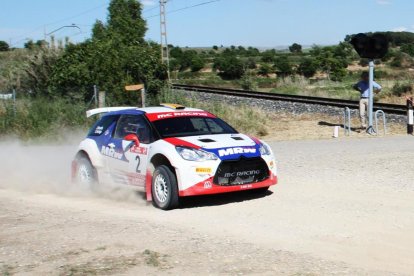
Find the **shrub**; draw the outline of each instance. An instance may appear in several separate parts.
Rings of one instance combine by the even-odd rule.
[[[402,83],[399,82],[395,83],[391,90],[392,90],[392,93],[397,96],[402,96],[402,95],[407,93],[412,92],[413,88],[412,87],[412,83],[408,82],[404,82]]]

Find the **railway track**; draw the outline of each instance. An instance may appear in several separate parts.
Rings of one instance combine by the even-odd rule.
[[[202,86],[196,86],[177,84],[171,84],[172,89],[177,89],[181,90],[216,94],[234,96],[258,99],[301,103],[308,104],[313,104],[329,106],[341,107],[343,108],[348,107],[352,109],[358,109],[359,106],[358,101],[347,100],[328,98],[307,96],[295,95],[290,95],[275,93],[271,93],[243,90],[210,87]],[[381,103],[374,103],[374,111],[381,110],[389,114],[405,115],[407,111],[407,107],[404,105]]]

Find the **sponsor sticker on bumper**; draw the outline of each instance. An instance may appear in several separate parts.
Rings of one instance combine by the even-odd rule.
[[[195,168],[196,173],[201,174],[211,174],[212,172],[212,168],[208,168],[199,167]]]

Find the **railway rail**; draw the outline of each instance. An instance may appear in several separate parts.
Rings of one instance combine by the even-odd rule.
[[[338,99],[296,95],[288,95],[284,94],[263,92],[244,90],[221,88],[202,86],[197,86],[178,84],[171,84],[172,89],[216,94],[234,96],[268,100],[292,102],[308,104],[313,104],[329,106],[341,107],[343,108],[348,107],[352,109],[358,109],[359,107],[358,101]],[[381,110],[386,113],[391,114],[403,115],[407,114],[407,107],[404,105],[381,103],[374,103],[374,111]]]

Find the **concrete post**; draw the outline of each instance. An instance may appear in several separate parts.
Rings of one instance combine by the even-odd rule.
[[[413,135],[413,126],[414,122],[413,113],[413,97],[407,97],[406,103],[407,105],[407,134]]]
[[[104,107],[105,107],[105,98],[106,92],[104,91],[99,91],[99,100],[98,102],[99,108]]]
[[[93,86],[94,90],[94,96],[95,108],[99,107],[98,106],[98,90],[96,85]]]

